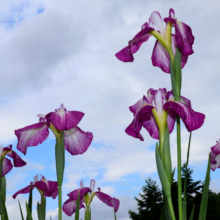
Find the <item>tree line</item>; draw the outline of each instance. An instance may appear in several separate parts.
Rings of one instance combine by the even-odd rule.
[[[162,189],[160,189],[156,182],[150,178],[144,181],[146,183],[142,188],[143,193],[139,193],[139,198],[134,197],[137,202],[138,212],[134,212],[129,210],[130,219],[135,220],[153,220],[160,219],[161,214],[163,207],[163,194]],[[204,183],[200,181],[194,181],[192,177],[193,170],[189,168],[186,169],[185,163],[181,168],[182,172],[182,193],[183,191],[185,175],[185,171],[186,171],[187,177],[186,191],[187,191],[186,197],[187,207],[187,219],[189,219],[194,205],[194,219],[198,219],[201,201],[202,195],[202,191]],[[213,220],[220,219],[220,193],[215,193],[210,190],[209,191],[208,203],[207,212],[207,220]],[[174,211],[178,220],[178,196],[177,183],[174,179],[171,190],[173,203],[174,207]]]

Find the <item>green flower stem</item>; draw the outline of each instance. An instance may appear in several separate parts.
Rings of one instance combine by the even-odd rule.
[[[177,122],[177,159],[178,175],[178,202],[179,216],[179,220],[182,220],[182,188],[181,184],[182,186],[181,179],[181,137],[180,122],[180,118],[178,115],[176,120]]]
[[[58,219],[61,220],[62,220],[62,185],[59,186],[58,184],[58,210],[59,208],[58,213]]]
[[[167,198],[168,205],[170,212],[171,218],[172,220],[176,220],[175,214],[174,211],[171,197]]]

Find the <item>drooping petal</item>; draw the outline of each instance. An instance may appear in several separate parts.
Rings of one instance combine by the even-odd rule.
[[[36,187],[41,190],[44,191],[44,196],[48,197],[52,197],[54,200],[58,194],[58,186],[57,181],[51,181],[47,180],[45,181],[37,181],[35,184]]]
[[[161,45],[161,43],[157,40],[154,47],[151,59],[152,59],[152,63],[154,67],[155,66],[161,68],[163,72],[170,73],[170,60],[169,55],[165,48]]]
[[[134,119],[130,125],[126,128],[125,132],[129,135],[133,137],[138,138],[142,141],[144,140],[141,134],[140,135],[140,131],[142,127],[144,122],[151,119],[152,114],[152,110],[154,107],[150,105],[143,105],[136,113]],[[145,128],[147,129],[146,126]]]
[[[1,175],[2,177],[6,175],[6,174],[10,172],[13,167],[13,166],[10,160],[6,158],[4,158],[2,165],[2,171]]]
[[[113,207],[112,201],[112,197],[111,197],[108,195],[102,192],[98,191],[96,192],[95,192],[97,197],[103,202],[108,205],[108,206]]]
[[[14,151],[12,149],[12,151],[7,153],[6,155],[12,158],[13,158],[13,162],[15,167],[21,167],[26,165],[27,163],[21,159],[19,155]]]
[[[220,168],[220,155],[219,154],[217,155],[213,154],[215,153],[211,151],[210,156],[211,160],[214,159],[215,163],[211,163],[210,165],[211,165],[210,167],[214,172],[216,168]]]
[[[30,192],[31,186],[31,185],[28,185],[28,186],[16,192],[12,197],[15,199],[18,194],[25,194]],[[35,188],[34,184],[33,186],[32,184],[32,190]]]
[[[179,102],[169,101],[164,105],[164,110],[168,111],[168,109],[171,109],[175,111],[180,117],[184,123],[186,127],[189,132],[197,129],[201,127],[204,122],[205,116],[204,114],[197,112],[196,112],[191,108],[184,104]]]
[[[140,108],[145,104],[147,104],[145,100],[143,98],[141,99],[132,106],[129,107],[129,109],[135,116],[135,114],[139,108]]]
[[[168,53],[164,47],[163,47],[159,41],[156,41],[153,51],[152,56],[152,62],[153,66],[156,66],[162,69],[164,72],[169,73],[170,73],[170,58]],[[172,49],[175,55],[176,52],[177,44],[177,43],[175,35],[172,35]],[[187,62],[188,56],[183,56],[185,55],[181,54],[181,68],[183,68]]]
[[[140,48],[142,44],[148,40],[151,35],[151,34],[148,33],[153,30],[154,30],[153,28],[149,27],[147,22],[141,27],[143,28],[133,39],[129,41],[129,45],[127,46],[117,53],[115,55],[118,59],[124,62],[133,62],[134,59],[133,54],[137,52]]]
[[[152,114],[149,114],[147,120],[146,119],[143,123],[143,127],[148,131],[150,136],[155,139],[159,139],[159,130],[155,120]]]
[[[77,125],[76,127],[70,130],[66,131],[64,131],[64,134],[65,148],[71,155],[75,155],[82,154],[87,150],[91,143],[93,138],[93,134],[90,132],[85,132],[81,130]]]
[[[80,192],[80,201],[83,197],[83,196],[89,192],[91,192],[91,189],[88,187],[82,187],[84,188],[80,188],[73,191],[68,194],[67,195],[74,200],[77,200],[78,198],[78,192]]]
[[[49,133],[47,125],[43,122],[40,122],[23,128],[21,129],[15,130],[15,135],[17,136],[18,140],[17,149],[26,155],[27,147],[33,146],[37,146],[39,144],[40,144],[48,137]]]
[[[118,210],[120,203],[119,199],[118,199],[114,197],[113,196],[112,200],[113,207],[114,209],[115,214]]]
[[[164,28],[162,19],[160,13],[156,11],[154,11],[151,15],[150,20],[160,32],[162,36],[165,36],[165,30]]]
[[[66,200],[62,207],[63,212],[67,215],[70,216],[74,213],[75,213],[76,209],[77,201],[72,199],[73,198],[68,198],[70,199]],[[83,204],[80,202],[80,207],[78,208],[82,209],[80,208],[85,208]]]
[[[167,124],[169,129],[169,133],[172,133],[175,123],[176,119],[176,112],[174,110],[170,109],[168,109]]]
[[[61,103],[61,108],[56,109],[56,112],[51,112],[46,115],[46,118],[48,126],[51,122],[58,130],[69,130],[77,126],[78,124],[81,120],[84,115],[84,113],[83,112],[75,111],[66,111],[66,109]]]
[[[191,108],[191,101],[188,99],[182,96],[180,96],[180,102],[186,105]]]

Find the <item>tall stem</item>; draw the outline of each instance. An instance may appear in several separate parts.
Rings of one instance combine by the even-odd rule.
[[[62,185],[58,186],[58,219],[61,220],[62,220]]]
[[[181,138],[180,134],[181,136],[180,123],[180,118],[178,115],[176,120],[177,122],[177,159],[178,175],[178,202],[179,216],[179,220],[182,220],[182,188],[181,184],[182,186],[181,177]]]

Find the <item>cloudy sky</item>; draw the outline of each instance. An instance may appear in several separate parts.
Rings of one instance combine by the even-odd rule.
[[[149,88],[164,88],[171,89],[170,76],[159,69],[152,66],[151,57],[155,39],[150,38],[135,55],[135,61],[131,63],[123,63],[116,59],[114,54],[126,46],[128,41],[140,30],[142,24],[147,21],[153,11],[159,11],[162,17],[168,16],[169,9],[173,8],[176,13],[176,17],[190,26],[195,37],[194,54],[190,56],[186,65],[183,70],[183,76],[182,95],[190,99],[194,110],[204,113],[206,117],[203,127],[192,134],[192,142],[189,166],[194,170],[193,179],[198,180],[204,180],[209,150],[220,137],[220,95],[220,74],[219,70],[220,56],[220,31],[218,27],[220,2],[216,0],[210,0],[208,4],[203,0],[186,1],[162,0],[153,1],[109,0],[104,1],[98,0],[74,0],[50,0],[44,1],[10,0],[0,2],[0,77],[1,81],[0,92],[0,145],[6,146],[12,144],[15,151],[17,140],[13,130],[38,122],[37,114],[52,112],[63,103],[68,110],[78,110],[86,114],[78,126],[85,131],[93,132],[94,138],[92,144],[84,155],[72,156],[66,151],[66,161],[65,176],[63,186],[63,203],[67,198],[66,194],[79,187],[80,179],[84,180],[85,185],[89,186],[90,179],[96,179],[96,186],[101,188],[103,192],[120,199],[121,204],[117,216],[118,220],[129,220],[128,210],[136,211],[137,207],[133,197],[139,194],[146,178],[150,177],[159,182],[156,170],[154,147],[156,143],[145,130],[141,130],[146,141],[142,142],[125,134],[124,130],[132,120],[132,115],[128,108],[141,98]],[[54,148],[55,140],[52,134],[41,146],[28,148],[26,157],[16,150],[19,155],[29,164],[22,168],[15,168],[6,176],[7,184],[7,204],[10,219],[15,219],[19,215],[18,202],[11,197],[18,190],[28,185],[36,174],[42,174],[49,180],[56,180]],[[92,219],[101,220],[108,220],[113,219],[113,210],[95,198],[92,204]],[[47,220],[51,215],[53,220],[57,220],[57,201],[49,198],[47,202]],[[211,189],[216,192],[220,192],[220,170],[211,173]],[[186,161],[186,151],[189,134],[183,124],[182,129],[182,161]],[[176,142],[174,129],[171,138],[173,167],[176,167]],[[35,191],[34,196],[34,219],[37,219],[36,210],[36,204],[40,196]],[[23,209],[28,196],[18,195]],[[64,214],[62,219],[71,219]]]

